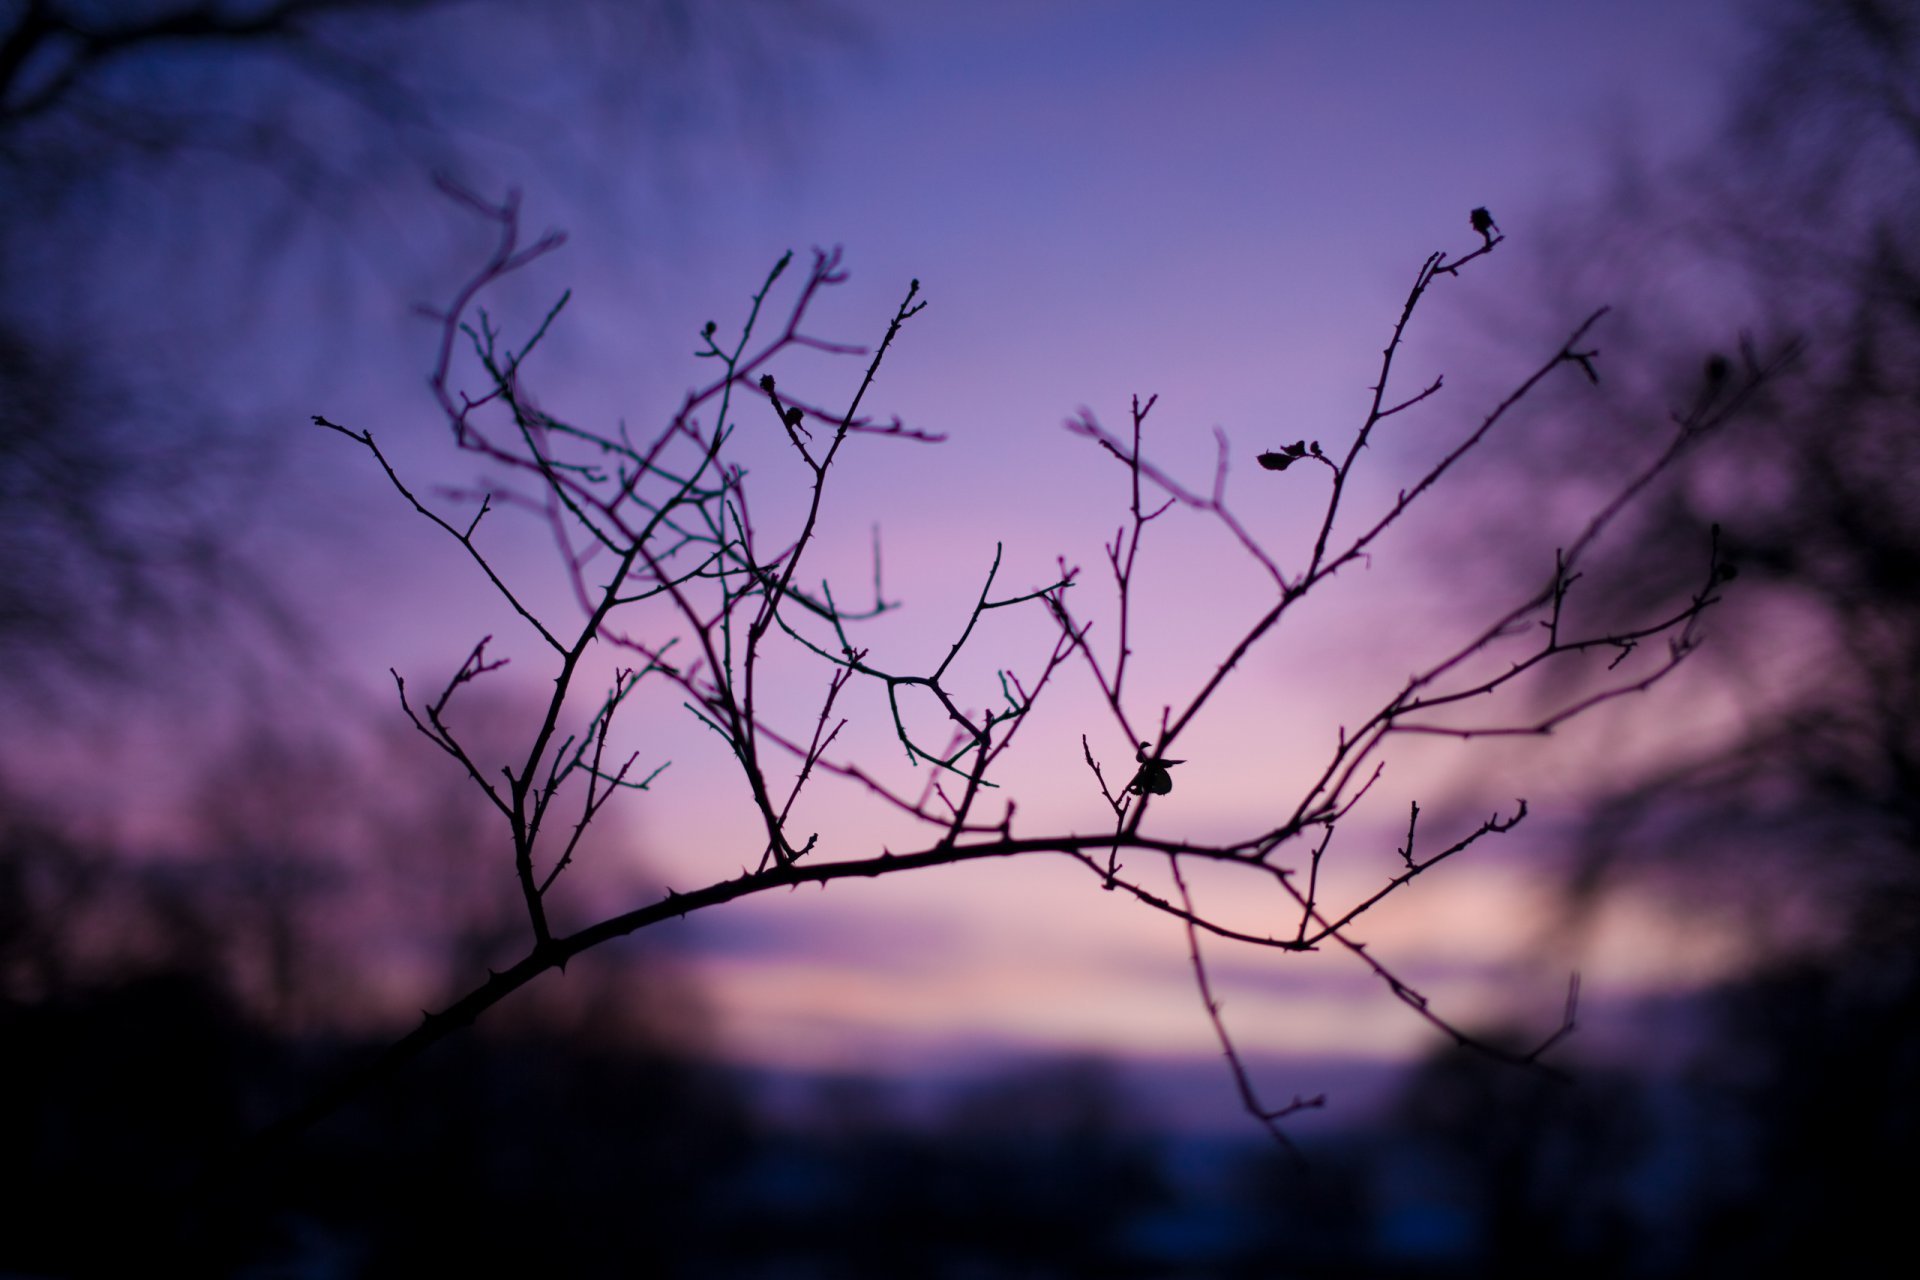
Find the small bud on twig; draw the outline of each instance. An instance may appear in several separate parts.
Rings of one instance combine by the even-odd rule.
[[[1484,207],[1477,207],[1470,212],[1470,223],[1474,231],[1483,235],[1487,245],[1491,246],[1494,236],[1499,229],[1488,209]]]
[[[1186,761],[1148,756],[1149,743],[1141,742],[1136,757],[1141,766],[1127,788],[1130,793],[1143,796],[1150,794],[1162,795],[1169,794],[1172,788],[1172,781],[1169,769]]]
[[[1268,451],[1258,455],[1257,460],[1264,469],[1275,471],[1283,471],[1294,462],[1307,455],[1308,447],[1304,440],[1296,442],[1277,451]],[[1318,442],[1315,442],[1311,450],[1316,456],[1319,452]]]

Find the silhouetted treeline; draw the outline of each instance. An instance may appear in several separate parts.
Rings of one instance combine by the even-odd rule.
[[[1898,1247],[1913,1176],[1920,1010],[1912,969],[1868,958],[1850,967],[1804,966],[1735,983],[1702,999],[1705,1050],[1675,1068],[1576,1070],[1573,1084],[1449,1051],[1416,1072],[1393,1109],[1308,1146],[1304,1169],[1288,1162],[1255,1131],[1222,1140],[1155,1129],[1153,1104],[1098,1061],[1043,1064],[982,1079],[911,1115],[876,1081],[826,1081],[809,1110],[775,1119],[743,1080],[633,998],[652,978],[644,954],[581,962],[518,1016],[481,1024],[274,1156],[235,1160],[250,1136],[339,1068],[379,1051],[382,1031],[290,1031],[233,990],[229,966],[197,967],[193,948],[99,961],[60,921],[95,919],[90,898],[120,896],[114,915],[136,935],[165,936],[144,914],[190,918],[196,893],[225,894],[220,880],[172,876],[146,889],[135,865],[104,876],[48,872],[103,867],[106,854],[49,827],[11,823],[0,846],[6,987],[0,1003],[0,1139],[11,1187],[0,1270],[51,1276],[124,1276],[184,1265],[192,1275],[381,1276],[526,1268],[566,1276],[1686,1276],[1757,1273],[1779,1263],[1836,1265]]]

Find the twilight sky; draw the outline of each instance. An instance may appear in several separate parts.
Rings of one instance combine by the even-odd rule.
[[[573,240],[493,301],[504,324],[522,329],[564,288],[574,296],[531,380],[548,412],[590,426],[657,423],[703,370],[688,355],[702,323],[738,324],[747,296],[782,250],[844,244],[853,280],[820,307],[817,329],[863,345],[876,339],[910,277],[928,300],[884,368],[872,408],[950,437],[935,449],[871,440],[835,474],[816,572],[866,592],[871,528],[882,531],[887,594],[907,605],[865,634],[901,668],[938,660],[996,552],[1005,592],[1043,586],[1060,556],[1083,567],[1084,614],[1111,625],[1101,546],[1125,515],[1124,471],[1060,425],[1084,407],[1117,432],[1131,394],[1158,395],[1149,452],[1195,488],[1211,481],[1215,427],[1233,441],[1230,494],[1282,561],[1298,561],[1299,507],[1318,508],[1319,477],[1262,474],[1251,455],[1304,436],[1342,443],[1361,419],[1381,347],[1424,255],[1474,247],[1467,211],[1489,205],[1510,240],[1465,278],[1436,286],[1410,335],[1402,394],[1446,370],[1449,391],[1381,437],[1359,502],[1390,497],[1416,459],[1486,411],[1487,398],[1554,350],[1578,316],[1518,347],[1486,337],[1507,304],[1533,296],[1553,214],[1601,187],[1617,154],[1677,155],[1705,136],[1740,35],[1732,4],[1636,0],[1581,6],[1513,2],[885,4],[846,5],[848,36],[804,49],[790,94],[747,102],[735,124],[668,126],[630,152],[564,137],[487,151],[487,180],[525,186],[530,229],[567,226]],[[1174,923],[1102,893],[1083,870],[1057,858],[993,863],[739,904],[685,926],[731,1055],[752,1064],[909,1073],[1002,1053],[1094,1050],[1161,1062],[1216,1055]],[[1413,797],[1440,835],[1526,794],[1539,814],[1497,854],[1438,873],[1380,911],[1365,937],[1460,1019],[1513,1013],[1549,1027],[1563,982],[1528,952],[1547,900],[1526,867],[1575,816],[1595,742],[1654,750],[1679,729],[1642,702],[1540,751],[1404,750],[1341,838],[1335,884],[1362,893],[1390,866]],[[1301,628],[1244,663],[1234,692],[1181,743],[1190,761],[1152,818],[1168,834],[1242,832],[1437,640],[1465,633],[1468,595],[1422,548],[1489,498],[1467,488],[1309,606]],[[248,389],[236,411],[277,425],[314,412],[376,432],[424,489],[474,478],[438,437],[423,379],[434,336],[405,306],[448,297],[478,241],[470,230],[414,255],[448,216],[397,197],[380,213],[390,241],[342,255],[300,241],[209,369]],[[347,441],[313,432],[289,446],[290,528],[262,534],[297,541],[334,695],[383,704],[387,667],[437,688],[480,634],[494,633],[532,688],[539,657],[447,544],[408,512]],[[1217,946],[1211,954],[1236,1033],[1281,1095],[1338,1087],[1330,1060],[1398,1060],[1433,1047],[1435,1037],[1345,956],[1259,956]],[[714,739],[661,696],[630,729],[644,766],[673,760],[658,789],[628,809],[581,879],[626,902],[639,880],[691,888],[755,860],[751,812]],[[1259,600],[1261,575],[1214,526],[1177,514],[1154,528],[1139,590],[1136,720],[1190,694]],[[1113,771],[1127,767],[1125,745],[1071,667],[1013,761],[1023,831],[1098,828],[1102,811],[1079,756],[1083,731]],[[1607,953],[1586,961],[1600,1048],[1610,999],[1710,977],[1733,953],[1650,903],[1618,914]],[[810,813],[828,855],[912,840],[853,794],[821,788]],[[995,665],[1030,671],[1049,641],[1040,615],[986,626],[963,700],[987,703]],[[798,497],[779,439],[742,434],[760,521],[792,519]],[[524,582],[550,573],[545,535],[498,516],[496,552]],[[796,361],[781,379],[831,403],[858,378],[855,365]],[[843,752],[893,765],[881,702],[867,696]],[[790,694],[785,723],[804,733],[825,679],[810,672]],[[1212,1119],[1233,1124],[1234,1101],[1223,1073]],[[330,270],[362,280],[339,294],[322,281]]]

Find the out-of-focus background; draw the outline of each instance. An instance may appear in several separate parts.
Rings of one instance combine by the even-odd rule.
[[[16,1187],[0,1270],[115,1275],[182,1248],[209,1274],[380,1275],[512,1260],[575,1275],[1685,1275],[1845,1260],[1897,1245],[1915,1132],[1920,480],[1920,5],[1886,0],[1607,4],[991,3],[4,0],[0,26],[0,1000],[8,1079],[0,1139]],[[388,669],[437,689],[483,634],[515,664],[463,694],[461,731],[504,761],[540,709],[541,654],[454,544],[406,508],[367,455],[310,417],[373,431],[417,490],[454,512],[483,477],[451,445],[425,383],[439,333],[417,304],[444,305],[488,250],[489,230],[435,188],[436,173],[492,198],[519,188],[528,227],[571,237],[486,302],[516,332],[573,292],[528,378],[548,413],[597,428],[657,429],[707,368],[691,357],[704,322],[730,327],[782,251],[843,244],[852,279],[815,316],[828,336],[872,344],[912,277],[929,303],[889,357],[871,408],[949,437],[938,446],[862,438],[836,474],[817,569],[866,590],[877,529],[892,612],[863,635],[904,667],[946,650],[997,552],[1006,590],[1044,587],[1061,559],[1084,567],[1087,615],[1111,625],[1102,547],[1125,517],[1125,471],[1061,424],[1084,408],[1118,431],[1132,395],[1158,395],[1148,451],[1189,485],[1211,484],[1216,426],[1232,441],[1231,494],[1284,559],[1316,478],[1253,467],[1261,448],[1351,438],[1406,292],[1427,253],[1475,248],[1468,210],[1489,207],[1507,239],[1421,303],[1398,386],[1444,392],[1382,427],[1361,501],[1387,499],[1604,305],[1597,388],[1564,371],[1413,524],[1244,665],[1152,819],[1175,836],[1245,832],[1420,660],[1537,587],[1584,511],[1661,448],[1714,356],[1804,350],[1749,411],[1645,496],[1580,589],[1603,610],[1684,596],[1715,523],[1741,572],[1679,675],[1546,738],[1400,749],[1329,857],[1330,884],[1360,896],[1392,872],[1412,799],[1437,840],[1527,796],[1533,815],[1382,905],[1363,938],[1462,1027],[1518,1045],[1555,1025],[1569,970],[1584,975],[1580,1030],[1555,1053],[1572,1084],[1455,1051],[1349,956],[1210,951],[1227,1017],[1263,1090],[1329,1098],[1288,1124],[1307,1161],[1288,1161],[1241,1111],[1172,920],[1127,904],[1063,858],[984,863],[737,904],[605,949],[536,984],[240,1185],[201,1181],[210,1159],[526,947],[504,832],[462,776],[399,713]],[[731,875],[762,848],[725,748],[663,696],[624,726],[656,784],[601,820],[568,879],[568,923]],[[1264,577],[1215,526],[1175,515],[1153,528],[1135,603],[1140,720],[1204,680]],[[1126,768],[1128,746],[1073,671],[1024,733],[1018,800],[1032,830],[1098,830],[1103,812],[1078,740]],[[558,618],[572,607],[541,524],[490,515],[498,563]],[[979,707],[1046,652],[1046,627],[989,617],[967,692]],[[897,833],[861,794],[815,787],[822,856],[869,856]],[[770,527],[802,498],[780,439],[740,440]],[[851,390],[856,366],[797,361],[780,376],[826,402]],[[879,768],[892,732],[873,699],[847,750]],[[1545,684],[1507,709],[1519,717],[1577,689]],[[819,691],[784,707],[804,733]]]

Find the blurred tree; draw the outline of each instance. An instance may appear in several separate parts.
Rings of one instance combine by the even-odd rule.
[[[733,1274],[798,1273],[856,1277],[1000,1275],[1126,1275],[1154,1273],[1134,1228],[1170,1201],[1159,1151],[1137,1102],[1126,1095],[1110,1066],[1098,1060],[1070,1059],[1018,1067],[970,1083],[934,1123],[915,1122],[891,1105],[884,1084],[856,1077],[827,1082],[815,1125],[763,1136],[753,1176],[728,1190],[738,1224],[726,1243]]]
[[[1659,1240],[1672,1228],[1669,1216],[1648,1206],[1649,1169],[1663,1154],[1650,1148],[1652,1104],[1639,1080],[1583,1072],[1576,1087],[1542,1075],[1502,1072],[1497,1064],[1451,1047],[1435,1052],[1409,1079],[1390,1119],[1398,1144],[1399,1177],[1387,1180],[1379,1197],[1376,1243],[1392,1247],[1432,1268],[1432,1275],[1603,1277],[1637,1274],[1660,1255]]]
[[[535,164],[582,205],[625,198],[595,178],[594,153],[723,132],[752,115],[757,137],[777,141],[810,49],[847,31],[833,10],[812,0],[733,0],[717,5],[671,0],[261,0],[0,0],[0,511],[0,693],[42,701],[108,680],[119,692],[179,686],[147,678],[156,659],[181,657],[180,641],[225,648],[228,661],[297,636],[289,605],[239,539],[284,435],[235,423],[235,395],[271,399],[258,370],[285,367],[283,355],[236,320],[237,298],[276,284],[271,264],[298,243],[352,243],[357,254],[379,255],[382,237],[356,235],[356,225],[424,192],[430,168],[471,179]],[[235,344],[249,348],[246,381],[210,390],[192,363]],[[330,315],[345,318],[349,272],[330,271]],[[308,350],[326,334],[306,323],[299,342]]]
[[[1644,436],[1665,407],[1680,412],[1719,394],[1749,352],[1797,338],[1805,344],[1794,377],[1773,384],[1736,430],[1696,452],[1630,517],[1637,536],[1671,552],[1603,580],[1614,605],[1643,601],[1684,579],[1683,549],[1717,523],[1742,579],[1733,607],[1739,618],[1704,651],[1701,717],[1730,725],[1681,759],[1668,755],[1615,787],[1594,812],[1574,890],[1584,896],[1641,873],[1697,880],[1718,904],[1742,907],[1770,938],[1813,943],[1888,933],[1913,941],[1920,890],[1920,555],[1920,221],[1920,6],[1909,0],[1760,0],[1752,6],[1757,37],[1724,126],[1709,145],[1660,169],[1630,161],[1601,201],[1561,214],[1560,241],[1587,246],[1582,254],[1544,253],[1552,312],[1602,279],[1646,305],[1628,308],[1609,347],[1625,373],[1611,419],[1598,413],[1536,434],[1531,452],[1516,454],[1528,501],[1515,520],[1533,520],[1542,482],[1583,494],[1596,477],[1624,471],[1623,445]],[[1728,310],[1747,311],[1753,331],[1738,341],[1724,327]]]
[[[313,1073],[387,1017],[440,997],[447,979],[498,958],[500,881],[474,870],[472,810],[438,804],[459,776],[408,771],[420,758],[334,704],[323,732],[245,728],[177,815],[192,832],[163,850],[117,833],[118,810],[154,798],[99,760],[143,710],[129,695],[196,698],[246,665],[297,652],[300,603],[282,594],[287,565],[261,553],[256,508],[296,491],[271,474],[288,418],[261,414],[299,391],[365,281],[409,292],[417,274],[283,268],[315,254],[407,257],[376,225],[428,194],[430,169],[481,179],[530,166],[586,209],[630,195],[591,179],[605,150],[665,162],[682,143],[748,134],[776,147],[812,53],[845,33],[827,5],[800,0],[0,0],[0,1038],[10,1047],[0,1144],[35,1186],[9,1213],[0,1269],[116,1275],[154,1267],[154,1252],[181,1229],[170,1197],[214,1152],[304,1092]],[[686,1067],[703,1031],[695,984],[652,951],[637,982],[632,951],[579,971],[564,991],[451,1054],[409,1094],[375,1103],[371,1126],[310,1149],[293,1188],[255,1188],[291,1237],[310,1231],[349,1257],[450,1259],[450,1242],[499,1261],[534,1249],[567,1272],[566,1247],[603,1260],[610,1228],[670,1259],[671,1233],[744,1122],[724,1079]],[[413,1178],[470,1205],[540,1204],[539,1221],[501,1214],[451,1242],[439,1222],[385,1212]],[[86,774],[67,789],[33,789],[6,767],[44,752],[73,713],[92,709]],[[285,293],[301,300],[298,332],[251,323],[250,304]],[[273,1247],[236,1236],[231,1256],[301,1255],[298,1238]],[[182,757],[198,750],[174,701],[167,744]],[[459,1116],[421,1105],[437,1088],[471,1104]]]
[[[727,1073],[716,1070],[698,985],[660,949],[629,946],[584,958],[546,999],[519,1005],[299,1152],[218,1195],[182,1196],[215,1156],[306,1094],[329,1068],[410,1020],[476,967],[507,957],[501,925],[517,905],[508,879],[477,874],[472,853],[482,846],[460,775],[392,733],[373,747],[274,736],[256,728],[201,780],[204,846],[136,852],[0,804],[0,1038],[8,1047],[0,1138],[11,1168],[28,1172],[0,1239],[0,1270],[50,1274],[131,1274],[171,1259],[192,1274],[229,1274],[243,1264],[315,1267],[354,1258],[351,1274],[416,1274],[428,1260],[538,1257],[569,1274],[614,1274],[641,1249],[669,1272],[725,1233],[690,1230],[720,1209],[707,1192],[743,1158],[749,1129],[744,1097]],[[395,1213],[425,1185],[437,1188],[431,1206]],[[91,1229],[108,1218],[125,1230]]]
[[[1522,1113],[1524,1083],[1491,1082],[1493,1100],[1433,1132],[1509,1212],[1544,1215],[1564,1238],[1594,1206],[1590,1195],[1542,1205],[1536,1181],[1495,1194],[1501,1169],[1544,1164],[1571,1144],[1589,1167],[1615,1169],[1623,1140],[1661,1131],[1628,1166],[1633,1183],[1667,1188],[1634,1274],[1693,1275],[1792,1269],[1867,1269],[1904,1248],[1902,1207],[1920,1188],[1910,1155],[1920,1122],[1913,1100],[1920,1071],[1920,501],[1920,7],[1914,0],[1756,0],[1753,44],[1718,134],[1668,167],[1629,162],[1600,201],[1562,216],[1561,236],[1589,248],[1574,270],[1550,279],[1553,311],[1600,276],[1642,301],[1609,349],[1623,367],[1657,373],[1616,400],[1617,414],[1543,432],[1511,477],[1527,484],[1529,520],[1542,482],[1581,493],[1666,404],[1685,409],[1717,394],[1754,348],[1798,337],[1803,355],[1734,430],[1695,454],[1638,511],[1636,537],[1669,553],[1600,579],[1615,607],[1646,601],[1681,578],[1685,548],[1718,524],[1740,574],[1727,625],[1705,646],[1689,692],[1707,732],[1685,753],[1611,775],[1582,832],[1566,885],[1573,918],[1592,922],[1618,891],[1680,889],[1696,919],[1729,913],[1750,944],[1749,969],[1697,999],[1698,1042],[1684,1071],[1642,1084],[1665,1092],[1657,1108],[1620,1101],[1613,1118],[1631,1132],[1585,1134],[1567,1113],[1516,1139],[1499,1118]],[[1409,1089],[1408,1114],[1442,1113],[1459,1087],[1438,1062]],[[1754,335],[1735,342],[1702,322],[1733,303],[1749,311]],[[1573,936],[1557,919],[1555,949]]]

